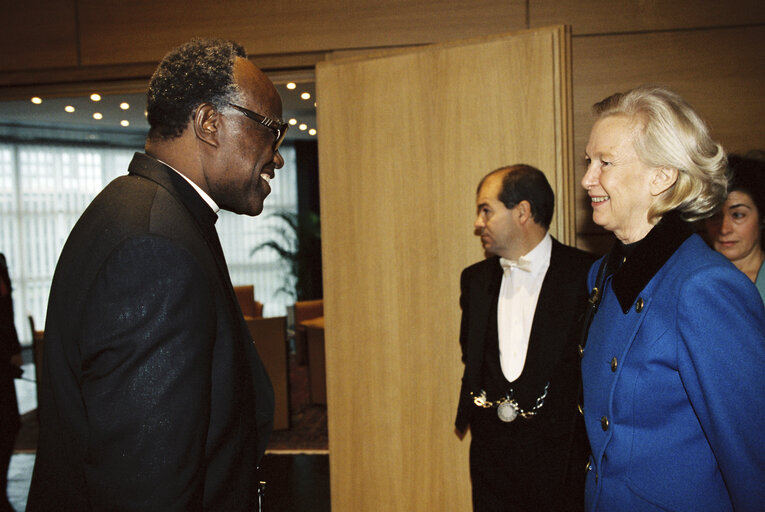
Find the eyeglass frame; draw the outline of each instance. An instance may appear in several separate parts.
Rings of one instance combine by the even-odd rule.
[[[250,119],[270,130],[275,136],[275,140],[273,146],[273,151],[276,152],[284,140],[289,124],[287,123],[281,123],[268,117],[264,116],[246,108],[229,102],[228,105],[235,109]]]

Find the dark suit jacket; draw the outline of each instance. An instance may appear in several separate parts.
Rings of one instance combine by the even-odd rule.
[[[4,255],[0,252],[0,469],[3,473],[0,477],[0,483],[6,481],[7,461],[10,457],[19,427],[19,417],[13,372],[10,363],[10,358],[21,351],[14,322],[14,313],[11,293],[12,287]],[[0,494],[0,503],[4,497],[5,489],[1,489]]]
[[[44,366],[40,412],[40,439],[27,510],[164,510],[251,510],[256,504],[257,468],[272,429],[273,390],[240,313],[214,226],[216,215],[181,176],[149,156],[136,154],[129,168],[130,175],[116,179],[97,196],[74,227],[60,257],[53,280],[46,319]]]
[[[527,356],[523,372],[517,381],[523,380],[525,385],[514,394],[526,411],[534,405],[536,397],[542,395],[546,382],[550,383],[547,397],[537,416],[529,420],[518,418],[514,423],[528,435],[554,437],[572,433],[572,426],[584,432],[577,406],[579,386],[579,358],[577,350],[580,318],[587,299],[586,278],[588,270],[594,258],[585,252],[561,244],[553,239],[550,265],[542,285],[531,329]],[[461,298],[462,317],[460,339],[465,366],[456,421],[457,430],[464,432],[477,408],[472,401],[471,392],[479,394],[482,388],[484,357],[489,329],[496,329],[496,306],[503,272],[496,256],[474,264],[463,271],[461,278]]]
[[[12,286],[5,257],[1,252],[0,254],[0,360],[4,364],[0,367],[0,371],[6,372],[10,357],[21,352],[14,321],[14,312],[12,300]]]

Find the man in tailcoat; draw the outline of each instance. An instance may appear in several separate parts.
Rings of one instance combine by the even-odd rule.
[[[28,504],[28,511],[58,510],[247,511],[257,508],[258,465],[272,430],[273,390],[239,309],[214,224],[219,208],[250,216],[260,214],[276,170],[285,163],[278,151],[286,126],[281,122],[282,102],[271,81],[247,59],[243,47],[228,41],[195,39],[164,56],[149,85],[147,114],[150,127],[144,153],[136,153],[126,175],[113,181],[94,199],[71,232],[60,257],[53,280],[46,319],[43,385],[40,410],[40,440]]]
[[[583,509],[583,487],[588,449],[578,402],[580,380],[577,349],[580,320],[587,299],[586,274],[594,258],[580,250],[560,244],[547,233],[553,215],[554,194],[543,173],[534,167],[520,164],[495,170],[483,178],[477,190],[477,217],[474,227],[488,257],[464,270],[461,277],[461,303],[462,313],[460,340],[465,367],[456,422],[457,433],[462,436],[469,426],[471,432],[470,467],[474,511],[577,511]]]
[[[21,357],[21,350],[14,322],[14,313],[12,299],[12,287],[5,256],[0,252],[0,488],[3,492],[0,496],[0,512],[12,512],[12,508],[7,498],[7,475],[16,437],[20,426],[20,422],[17,399],[15,389],[14,377],[20,375]]]

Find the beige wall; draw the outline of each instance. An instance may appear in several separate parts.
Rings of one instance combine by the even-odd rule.
[[[195,35],[236,38],[250,50],[254,61],[273,74],[306,71],[334,52],[426,44],[564,23],[573,27],[574,152],[581,155],[590,129],[589,105],[611,93],[647,82],[665,84],[686,97],[707,119],[715,136],[732,152],[765,147],[765,98],[762,91],[765,78],[765,3],[760,0],[679,0],[668,2],[621,0],[361,0],[352,3],[342,0],[260,2],[233,0],[223,3],[194,0],[135,0],[128,2],[93,0],[29,0],[4,6],[4,29],[0,33],[0,100],[24,98],[31,94],[68,95],[87,91],[96,84],[105,92],[141,91],[158,60],[171,47]],[[578,246],[603,251],[611,239],[591,223],[584,195],[577,187],[576,229]],[[578,157],[575,180],[580,180],[584,167]]]

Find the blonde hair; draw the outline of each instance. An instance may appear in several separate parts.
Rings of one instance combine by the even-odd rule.
[[[711,215],[727,196],[727,163],[723,147],[713,140],[704,121],[684,99],[675,93],[664,88],[655,86],[641,86],[624,93],[617,93],[595,104],[592,109],[597,119],[618,115],[625,116],[637,122],[637,135],[634,142],[635,151],[642,162],[648,166],[674,168],[678,170],[677,182],[661,195],[648,212],[648,219],[660,217],[672,210],[678,210],[686,221],[694,221]]]

